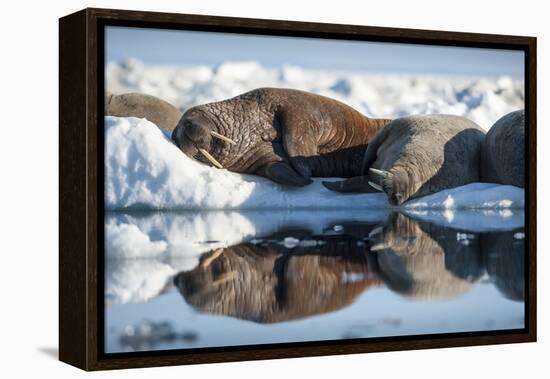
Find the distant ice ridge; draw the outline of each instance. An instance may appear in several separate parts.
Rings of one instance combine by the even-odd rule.
[[[302,188],[284,188],[262,177],[240,174],[214,168],[196,161],[184,155],[158,127],[145,119],[105,117],[105,205],[108,210],[137,209],[159,210],[178,209],[255,209],[278,208],[366,208],[377,209],[389,207],[385,194],[339,194],[328,190],[322,186],[321,179],[315,179],[314,183]],[[499,209],[522,208],[524,204],[524,190],[516,187],[482,183],[474,183],[407,202],[404,208],[418,211],[424,209],[456,209],[460,208],[477,209]]]
[[[514,80],[505,76],[498,78],[479,78],[432,75],[393,74],[320,70],[311,70],[296,66],[285,66],[277,68],[268,68],[256,62],[223,62],[215,67],[203,65],[185,66],[147,65],[135,59],[129,59],[122,63],[109,62],[106,67],[106,88],[113,93],[139,92],[157,96],[175,105],[183,111],[194,105],[226,99],[259,87],[282,87],[304,90],[340,100],[368,116],[394,118],[414,114],[444,113],[464,116],[474,121],[487,131],[499,117],[524,107],[524,84],[522,80]]]

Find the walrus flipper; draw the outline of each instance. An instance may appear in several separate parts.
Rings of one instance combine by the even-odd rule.
[[[304,177],[297,173],[291,166],[286,163],[282,162],[273,162],[267,164],[258,171],[257,174],[264,176],[280,184],[290,186],[304,186],[313,183],[311,179]]]
[[[282,134],[283,146],[286,153],[293,168],[302,176],[308,178],[312,177],[312,168],[308,161],[309,158],[317,156],[318,152],[318,142],[315,134],[311,128],[312,121],[307,119],[303,115],[296,112],[290,112],[280,111],[278,115],[279,121],[284,129]]]
[[[368,144],[362,161],[361,172],[364,176],[368,174],[368,170],[371,166],[376,160],[378,156],[378,152],[379,148],[386,139],[392,127],[385,127],[378,131],[374,137]]]

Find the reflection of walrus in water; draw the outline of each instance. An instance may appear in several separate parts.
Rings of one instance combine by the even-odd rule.
[[[401,214],[395,214],[386,225],[373,231],[371,235],[369,262],[377,275],[390,289],[409,297],[426,299],[454,297],[468,291],[472,286],[483,274],[478,235],[465,235],[465,240],[457,241],[457,231],[416,221]]]
[[[481,236],[481,245],[487,271],[498,290],[508,299],[522,302],[525,298],[525,251],[524,228],[511,231],[486,233]]]
[[[263,246],[246,243],[215,251],[203,257],[198,267],[191,271],[178,274],[173,280],[186,301],[196,309],[203,312],[226,315],[263,323],[269,323],[285,321],[337,310],[352,303],[356,297],[370,286],[379,283],[374,279],[370,278],[363,245],[355,240],[329,237],[322,239],[325,243],[319,246],[286,248],[275,243]]]
[[[479,181],[479,170],[481,149],[484,139],[484,131],[470,120],[462,117],[446,115],[430,115],[428,116],[411,116],[393,120],[382,129],[367,146],[362,162],[361,175],[341,182],[322,182],[327,188],[340,192],[373,192],[377,190],[385,192],[391,205],[399,205],[411,198],[416,198],[447,189]]]
[[[509,113],[498,120],[487,133],[483,148],[482,161],[482,180],[486,182],[525,187],[525,114],[524,110],[521,110]]]

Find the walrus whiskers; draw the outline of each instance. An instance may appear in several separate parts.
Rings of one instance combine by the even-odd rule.
[[[210,131],[210,134],[214,137],[229,143],[235,145],[236,145],[236,142],[229,138],[214,131]]]
[[[371,181],[368,181],[368,184],[375,189],[381,192],[384,192],[383,188],[379,185]]]
[[[204,149],[200,148],[199,147],[199,152],[215,166],[221,169],[223,169],[223,166],[209,153]]]

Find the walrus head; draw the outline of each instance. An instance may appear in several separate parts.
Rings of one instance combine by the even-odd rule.
[[[370,168],[369,171],[369,179],[370,177],[369,185],[378,190],[386,193],[388,198],[389,203],[395,206],[399,206],[410,197],[410,190],[406,184],[406,173],[399,170],[389,171]]]
[[[417,189],[407,185],[408,181],[408,176],[407,172],[401,170],[395,169],[391,171],[370,168],[367,175],[355,177],[341,181],[333,182],[323,181],[322,184],[327,188],[333,191],[346,193],[350,192],[365,193],[380,191],[386,193],[390,204],[394,206],[399,206],[413,196]]]
[[[198,160],[206,160],[219,168],[223,168],[223,165],[210,152],[216,149],[214,139],[222,144],[221,149],[223,150],[225,144],[230,144],[234,145],[237,143],[232,139],[225,136],[217,131],[219,126],[215,119],[212,115],[198,107],[194,107],[184,113],[173,132],[171,137],[175,144],[187,155]]]

